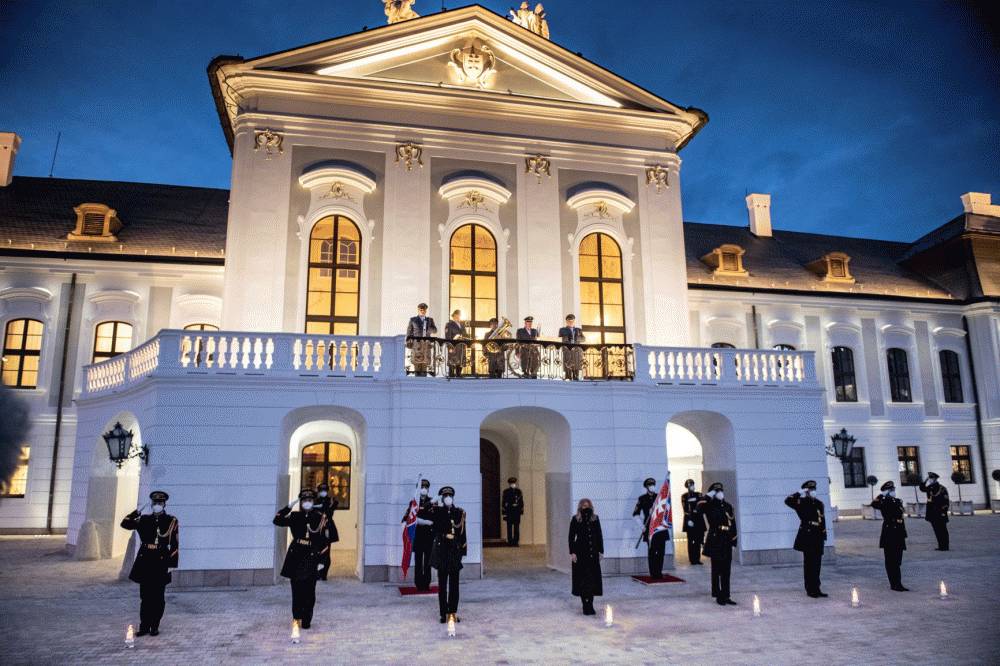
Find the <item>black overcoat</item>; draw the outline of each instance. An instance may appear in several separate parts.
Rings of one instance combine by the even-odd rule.
[[[585,597],[602,596],[603,590],[600,557],[604,552],[602,531],[598,516],[594,515],[589,519],[578,519],[575,515],[570,521],[568,542],[570,555],[576,555],[576,562],[572,563],[572,595]]]
[[[794,549],[801,552],[822,553],[827,535],[823,502],[815,498],[805,497],[798,493],[794,493],[784,500],[785,504],[797,512],[800,522],[794,545]]]
[[[303,581],[319,578],[320,572],[317,567],[323,560],[322,556],[326,553],[329,547],[326,536],[327,518],[324,512],[314,508],[308,511],[299,510],[293,511],[286,506],[278,511],[273,520],[274,525],[289,528],[292,536],[280,574],[284,577],[298,581]]]
[[[122,528],[136,531],[140,541],[137,554],[129,575],[130,580],[139,583],[152,583],[169,584],[172,579],[169,569],[177,568],[179,559],[179,525],[176,517],[166,513],[140,515],[139,511],[134,511],[126,516],[121,523]]]

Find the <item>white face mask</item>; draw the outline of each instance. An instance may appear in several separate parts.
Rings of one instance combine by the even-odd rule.
[[[319,497],[324,498],[328,496],[328,492],[326,491],[320,491],[319,493]]]
[[[714,491],[708,491],[706,494],[706,496],[710,498],[714,498],[716,495],[716,491],[712,490]]]
[[[926,485],[932,485],[938,482],[936,481],[938,480],[931,478],[930,477],[926,483]]]
[[[646,485],[645,487],[648,493],[649,492],[654,492],[655,485]]]
[[[453,505],[453,498],[450,496],[444,496],[443,501],[444,505],[449,507]]]
[[[427,496],[428,494],[428,489],[425,488],[421,488],[420,491],[420,495],[423,496]]]
[[[890,490],[886,492],[889,497],[895,497],[895,490]]]
[[[695,488],[695,485],[693,484],[689,484],[686,486],[688,490],[689,491],[693,492]]]
[[[805,492],[806,496],[811,497],[815,497],[815,491],[808,488]]]
[[[715,495],[715,499],[722,500],[724,499],[724,492],[722,491],[717,491]]]
[[[508,486],[512,489],[515,489],[517,486],[517,484],[513,483]]]
[[[312,509],[314,504],[312,501],[303,501],[301,504],[303,510],[308,511]]]
[[[156,514],[163,512],[165,508],[163,504],[153,504],[152,507],[152,511],[155,515]]]

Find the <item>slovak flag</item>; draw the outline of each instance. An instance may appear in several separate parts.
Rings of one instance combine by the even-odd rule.
[[[402,562],[401,565],[403,577],[405,580],[410,564],[412,549],[415,538],[417,522],[416,523],[419,504],[417,500],[417,494],[419,494],[420,480],[418,476],[417,489],[416,494],[410,501],[404,522],[402,534],[403,546]]]
[[[664,530],[668,530],[668,538],[673,529],[670,490],[669,471],[659,492],[650,517],[648,535],[651,540],[654,533]]]

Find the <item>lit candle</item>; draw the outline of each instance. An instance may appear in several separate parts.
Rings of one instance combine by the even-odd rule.
[[[447,633],[449,637],[456,637],[456,624],[454,615],[449,615],[447,625]]]
[[[298,620],[294,620],[292,621],[290,641],[294,644],[298,644],[300,641],[300,626]]]
[[[753,609],[753,617],[760,617],[761,613],[761,610],[759,597],[755,594],[753,597],[752,607]]]
[[[851,608],[858,608],[860,605],[860,601],[858,587],[854,586],[851,591]]]
[[[609,604],[605,606],[604,621],[606,627],[612,627],[614,623],[613,611],[612,606]]]
[[[125,639],[125,644],[127,648],[134,648],[135,643],[134,628],[133,624],[129,624],[127,628]]]
[[[948,599],[948,592],[944,581],[942,580],[939,585],[939,593],[940,599]]]

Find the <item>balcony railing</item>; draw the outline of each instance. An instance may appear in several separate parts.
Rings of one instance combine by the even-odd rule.
[[[121,391],[151,376],[196,378],[259,377],[321,381],[343,379],[376,381],[413,377],[413,381],[440,381],[448,378],[449,366],[461,364],[460,380],[529,379],[556,381],[595,381],[618,380],[662,386],[699,386],[816,387],[816,376],[812,352],[788,351],[654,347],[642,345],[568,345],[548,341],[526,342],[511,340],[452,342],[429,338],[408,340],[404,337],[326,336],[303,334],[165,330],[129,352],[84,368],[83,397]]]

